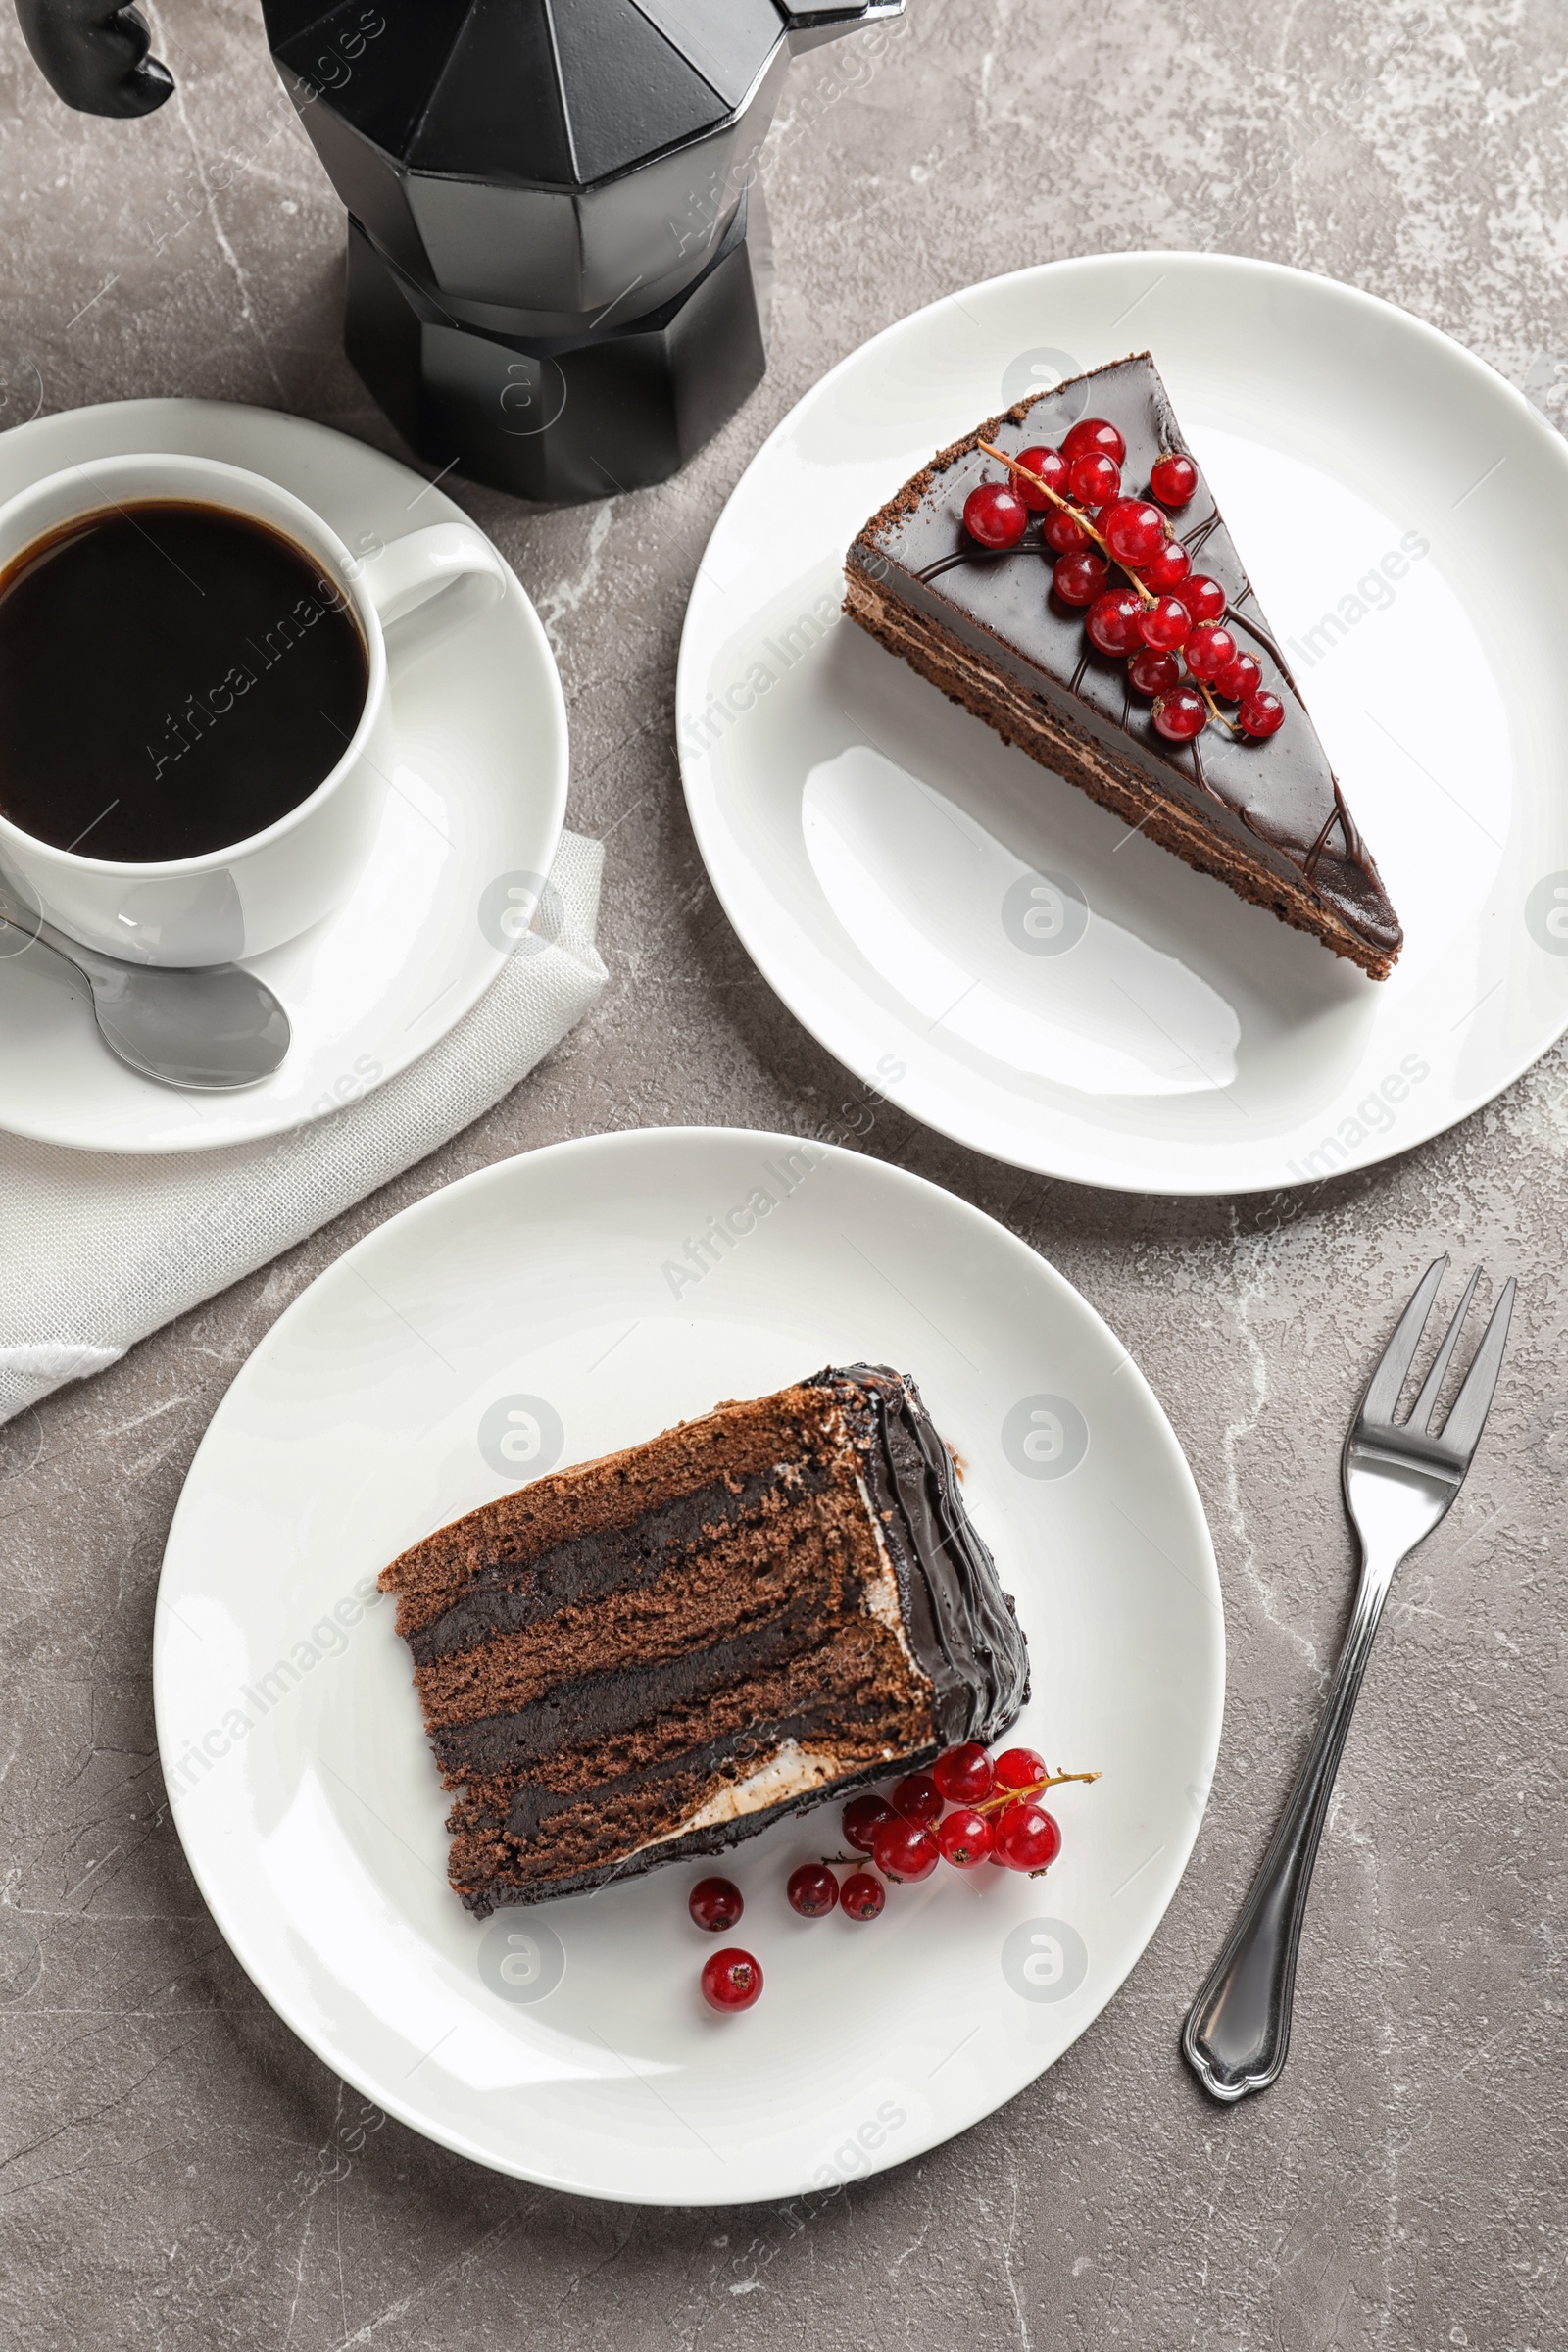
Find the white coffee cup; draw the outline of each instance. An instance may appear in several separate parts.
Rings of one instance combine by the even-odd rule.
[[[359,722],[337,764],[306,799],[262,832],[202,856],[150,864],[108,860],[51,846],[0,816],[0,873],[30,908],[78,941],[129,961],[166,966],[196,966],[260,955],[309,929],[346,900],[369,855],[395,757],[388,697],[386,632],[395,628],[395,645],[498,602],[509,582],[507,564],[481,533],[466,524],[437,523],[389,542],[371,559],[355,557],[322,516],[280,485],[234,466],[195,455],[150,454],[112,457],[51,475],[0,506],[0,572],[35,541],[79,515],[146,500],[178,500],[233,511],[269,524],[300,547],[330,602],[347,599],[368,649],[368,683]],[[82,649],[84,680],[90,678],[91,647]]]

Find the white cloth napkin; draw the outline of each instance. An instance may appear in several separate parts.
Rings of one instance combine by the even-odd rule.
[[[550,878],[561,904],[550,938],[510,958],[480,1002],[445,1039],[373,1093],[314,1124],[251,1144],[190,1153],[134,1155],[76,1152],[0,1134],[0,1423],[67,1381],[97,1372],[118,1359],[134,1342],[274,1257],[468,1125],[519,1082],[588,1010],[608,976],[594,943],[604,851],[599,843],[564,832]]]

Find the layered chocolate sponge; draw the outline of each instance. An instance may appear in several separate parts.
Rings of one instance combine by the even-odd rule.
[[[1190,707],[1200,731],[1184,742],[1167,741],[1156,726],[1152,699],[1135,690],[1128,660],[1096,647],[1083,612],[1053,591],[1054,554],[1038,513],[1016,545],[982,547],[964,528],[965,500],[985,481],[1005,482],[1007,470],[979,447],[988,441],[1008,459],[1037,447],[1056,451],[1081,416],[1108,420],[1126,444],[1120,473],[1123,494],[1141,498],[1161,456],[1191,454],[1154,363],[1146,352],[1094,370],[990,419],[938,455],[868,521],[847,555],[847,614],[975,716],[1147,836],[1381,979],[1392,969],[1403,931],[1200,466],[1195,492],[1170,520],[1194,566],[1225,592],[1224,625],[1260,669],[1260,688],[1285,706],[1277,733],[1252,741],[1211,695]],[[1131,575],[1110,564],[1110,585],[1128,585]]]
[[[448,1788],[461,1791],[451,1816],[450,1881],[477,1916],[728,1847],[776,1819],[966,1740],[991,1740],[1014,1720],[1028,1692],[1026,1643],[990,1553],[965,1512],[955,1460],[906,1376],[865,1364],[824,1372],[761,1399],[728,1404],[633,1448],[537,1480],[433,1534],[390,1564],[379,1584],[399,1596],[398,1629],[410,1644],[427,1731]]]

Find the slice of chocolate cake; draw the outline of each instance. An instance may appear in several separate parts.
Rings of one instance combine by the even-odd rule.
[[[544,1477],[440,1530],[391,1563],[379,1584],[399,1595],[398,1628],[411,1646],[427,1730],[448,1788],[464,1791],[451,1814],[451,1884],[477,1916],[725,1848],[786,1815],[966,1740],[991,1740],[1014,1720],[1028,1691],[1024,1637],[961,1499],[954,1458],[927,1416],[912,1381],[885,1368],[857,1364],[750,1402],[730,1403],[631,1449]]]
[[[1200,469],[1191,457],[1160,377],[1147,352],[1100,368],[996,416],[939,455],[873,516],[849,551],[847,614],[949,696],[1141,832],[1382,979],[1402,946],[1402,930]],[[1159,460],[1186,457],[1157,475],[1170,519],[1169,555],[1143,587],[1103,545],[1107,498],[1145,501]],[[1151,595],[1197,590],[1191,623],[1221,622],[1247,662],[1208,665],[1197,635],[1181,644],[1179,618],[1148,648],[1139,630]],[[1007,485],[1010,468],[984,452],[988,442],[1009,460],[1033,450],[1051,472],[1010,478],[1016,497],[992,514],[970,508],[988,545],[965,522],[966,503],[982,484]],[[1059,461],[1099,450],[1120,473],[1073,489]],[[1096,528],[1078,528],[1049,487]],[[1075,552],[1076,570],[1053,571]]]

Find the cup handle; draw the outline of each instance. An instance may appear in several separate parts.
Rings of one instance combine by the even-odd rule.
[[[477,530],[462,523],[439,523],[417,530],[386,545],[379,556],[365,565],[361,578],[384,629],[389,630],[440,597],[444,613],[458,601],[443,594],[458,582],[469,583],[461,600],[464,617],[490,608],[504,596],[510,574],[498,550]]]

